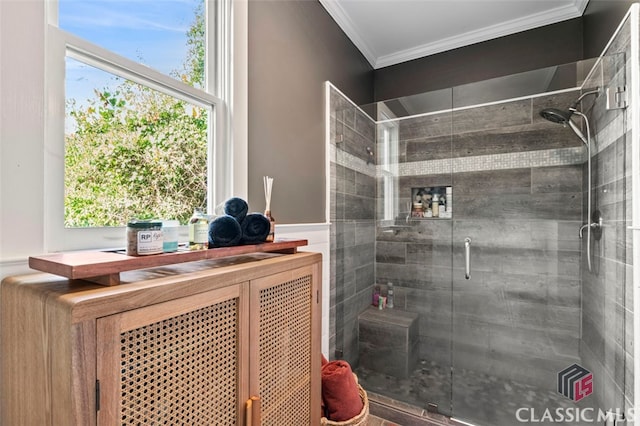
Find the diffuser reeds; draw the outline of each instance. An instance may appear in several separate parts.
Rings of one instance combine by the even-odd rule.
[[[273,183],[274,179],[268,176],[264,176],[263,178],[265,197],[266,204],[265,211],[265,216],[269,219],[270,223],[270,232],[268,236],[266,241],[271,242],[275,241],[275,220],[271,214],[271,199]]]
[[[273,178],[272,178],[268,176],[264,176],[263,178],[264,186],[264,190],[266,203],[266,207],[265,209],[266,211],[270,211],[271,196],[273,183]]]

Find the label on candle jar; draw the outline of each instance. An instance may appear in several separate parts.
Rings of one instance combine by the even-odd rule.
[[[137,231],[137,255],[146,255],[162,253],[163,251],[163,235],[161,230],[151,230],[147,231]]]
[[[158,221],[142,220],[133,220],[128,222],[126,230],[127,234],[127,243],[126,254],[130,256],[146,255],[162,253],[163,238],[162,229],[162,222]]]

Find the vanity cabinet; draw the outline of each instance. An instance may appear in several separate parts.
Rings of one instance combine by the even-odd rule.
[[[12,425],[253,425],[318,424],[320,417],[320,318],[321,256],[315,253],[277,254],[263,253],[122,273],[120,286],[105,287],[46,274],[35,274],[8,278],[3,281],[0,296],[1,309],[2,377],[1,424]],[[248,410],[246,402],[253,397],[256,402]]]

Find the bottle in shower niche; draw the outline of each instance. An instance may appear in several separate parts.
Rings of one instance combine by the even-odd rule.
[[[434,194],[432,200],[432,207],[431,205],[432,213],[432,217],[439,217],[439,203],[440,201],[439,196],[438,194]]]
[[[209,222],[208,218],[200,208],[195,208],[192,216],[189,222],[189,250],[201,250],[208,249],[208,236]]]
[[[393,284],[394,283],[390,282],[387,285],[387,308],[394,308],[394,293]]]
[[[445,209],[447,213],[452,213],[453,200],[452,197],[452,187],[448,186],[450,187],[446,187],[446,197],[445,202],[446,200],[446,205]]]
[[[380,286],[376,285],[374,288],[374,290],[372,298],[372,305],[377,307],[379,305],[380,293]]]

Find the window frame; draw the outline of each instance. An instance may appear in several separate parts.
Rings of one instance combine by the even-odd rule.
[[[214,132],[209,132],[207,168],[207,213],[212,213],[216,205],[231,196],[233,171],[232,145],[230,136],[229,101],[231,97],[231,23],[232,17],[231,0],[205,0],[207,45],[206,60],[206,86],[204,90],[197,89],[160,72],[87,41],[58,27],[58,0],[46,1],[48,18],[45,45],[45,137],[44,170],[46,178],[44,184],[44,229],[44,245],[47,252],[90,249],[109,249],[125,247],[126,241],[125,227],[64,228],[65,113],[65,60],[67,56],[121,77],[177,98],[199,105],[210,110],[209,127]]]
[[[383,103],[379,101],[378,106],[377,126],[379,134],[379,141],[378,170],[382,179],[385,197],[381,222],[386,225],[393,225],[399,212],[398,200],[399,194],[398,178],[399,174],[398,165],[399,123],[395,114]]]

